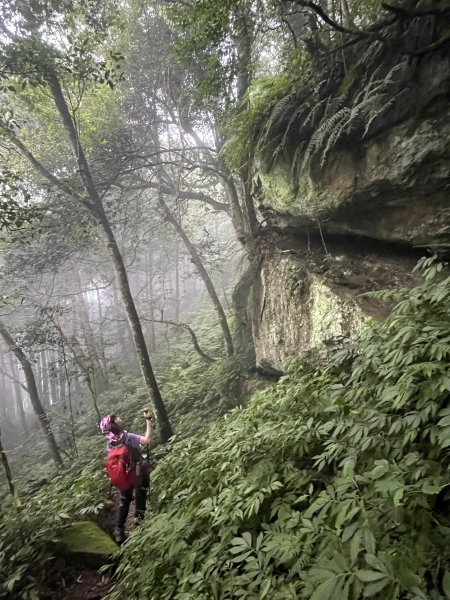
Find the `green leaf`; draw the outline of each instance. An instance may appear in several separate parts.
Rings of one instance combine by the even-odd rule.
[[[266,597],[269,592],[271,587],[272,581],[271,579],[267,579],[263,585],[261,589],[259,599],[262,600]]]
[[[369,554],[375,554],[376,548],[376,543],[375,538],[372,532],[368,528],[364,528],[363,533],[363,540],[366,551]]]
[[[446,571],[442,581],[442,584],[443,590],[447,599],[448,600],[450,600],[450,572]]]
[[[311,596],[310,600],[331,600],[332,598],[336,598],[336,577],[334,577],[320,584]]]
[[[424,485],[421,491],[425,494],[429,495],[433,495],[437,494],[441,491],[441,487],[437,486],[429,485]]]
[[[356,574],[359,579],[364,582],[371,582],[378,581],[378,580],[386,578],[387,576],[385,572],[366,570],[362,569],[364,570],[358,570],[357,569]]]
[[[354,564],[356,560],[360,550],[362,537],[363,533],[362,533],[361,529],[358,529],[352,539],[350,545],[350,559],[352,564]]]
[[[353,523],[352,523],[344,528],[341,538],[344,543],[348,541],[348,540],[352,538],[356,531],[360,526],[359,522],[357,521]]]
[[[373,596],[378,593],[388,585],[392,582],[387,576],[385,579],[381,579],[378,581],[369,583],[364,586],[364,596],[369,597]]]
[[[231,549],[230,547],[230,553],[233,554],[237,554],[248,550],[248,546],[247,546],[243,544],[241,545],[232,547]]]
[[[393,502],[396,507],[400,505],[404,494],[404,488],[400,488],[396,490],[393,497]]]
[[[232,562],[237,563],[241,563],[242,562],[251,555],[251,551],[249,551],[234,557],[230,559],[231,561]]]

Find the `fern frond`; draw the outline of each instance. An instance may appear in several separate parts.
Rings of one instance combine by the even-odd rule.
[[[291,171],[291,179],[294,183],[294,192],[297,193],[298,189],[298,181],[301,171],[301,158],[304,151],[304,146],[306,145],[302,141],[297,147],[294,154],[292,162]]]
[[[268,135],[272,134],[273,129],[278,129],[284,118],[286,113],[292,106],[292,100],[295,93],[291,93],[280,100],[276,102],[264,126],[260,138],[263,145],[266,140]]]
[[[348,107],[344,107],[333,115],[321,123],[319,127],[312,136],[305,153],[303,163],[300,172],[303,172],[304,168],[314,154],[316,154],[323,145],[325,139],[332,135],[332,132],[341,124],[343,120],[348,120],[351,111]],[[333,141],[335,142],[337,138]]]
[[[375,119],[383,114],[389,110],[393,104],[395,104],[399,97],[403,95],[407,90],[403,89],[389,99],[386,103],[381,106],[379,106],[379,110],[375,110],[368,115],[368,119],[363,133],[362,138],[365,139],[371,125]]]

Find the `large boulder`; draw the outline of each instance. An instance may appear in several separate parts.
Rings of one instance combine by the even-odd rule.
[[[119,547],[96,523],[89,521],[76,523],[56,530],[52,542],[56,547],[57,553],[59,557],[63,557],[71,562],[78,563],[93,567],[98,567],[109,562],[112,555],[118,551]]]
[[[270,173],[258,173],[264,197],[264,204],[275,211],[277,223],[302,231],[314,229],[319,221],[324,234],[357,235],[385,241],[432,248],[450,247],[450,112],[446,110],[436,115],[421,120],[411,119],[384,132],[369,142],[354,147],[333,152],[323,169],[313,168],[302,176],[296,187],[291,180],[291,165],[279,161]]]

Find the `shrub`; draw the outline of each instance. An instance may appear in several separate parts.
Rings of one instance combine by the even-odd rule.
[[[429,258],[420,264],[426,280],[413,290],[396,292],[399,304],[387,322],[373,327],[357,345],[337,356],[333,363],[319,370],[298,362],[278,384],[254,396],[247,409],[234,409],[205,435],[198,435],[179,443],[155,471],[152,506],[142,528],[137,529],[123,548],[116,586],[108,599],[135,598],[188,600],[246,598],[337,600],[362,597],[423,600],[450,597],[448,532],[450,527],[447,496],[450,438],[449,368],[450,340],[450,277],[441,274],[442,266]]]

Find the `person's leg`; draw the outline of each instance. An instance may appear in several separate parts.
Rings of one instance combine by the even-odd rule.
[[[118,511],[117,525],[114,533],[114,537],[117,543],[122,543],[125,539],[125,535],[124,530],[125,524],[128,514],[130,505],[132,500],[133,492],[133,488],[126,490],[121,490],[120,495],[120,503]]]
[[[135,502],[136,509],[135,513],[138,520],[142,520],[145,514],[147,497],[150,484],[150,473],[149,466],[146,462],[142,466],[142,470],[141,474],[137,483],[136,489]]]

